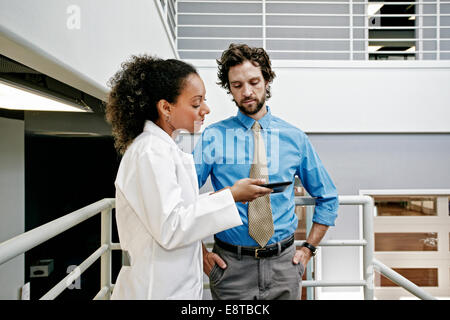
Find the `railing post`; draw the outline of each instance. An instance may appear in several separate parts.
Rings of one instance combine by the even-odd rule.
[[[309,234],[312,227],[313,222],[312,222],[314,211],[314,206],[307,206],[306,209],[306,238],[307,240]],[[312,257],[309,262],[306,268],[306,278],[308,281],[313,279],[314,261],[314,257]],[[314,290],[316,290],[312,287],[308,287],[306,288],[307,294],[307,300],[314,300]]]
[[[101,212],[101,245],[107,244],[109,249],[101,256],[101,278],[100,289],[107,287],[109,292],[105,295],[105,299],[109,300],[111,295],[111,247],[112,239],[111,235],[112,223],[112,209],[110,208]]]
[[[363,271],[364,279],[366,283],[364,287],[364,300],[374,300],[374,269],[373,265],[374,245],[373,218],[374,210],[374,202],[372,197],[366,196],[366,200],[363,205],[363,236],[367,243],[363,248]]]

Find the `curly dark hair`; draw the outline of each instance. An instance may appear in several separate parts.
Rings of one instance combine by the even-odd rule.
[[[276,76],[274,71],[272,71],[270,59],[266,51],[262,48],[250,47],[245,44],[237,44],[231,43],[228,49],[223,52],[221,58],[216,60],[218,65],[218,75],[219,81],[217,84],[226,89],[228,94],[231,94],[228,75],[230,68],[243,63],[248,60],[254,65],[260,67],[264,79],[270,84]],[[266,99],[271,98],[270,85],[269,85],[266,91]]]
[[[129,59],[121,64],[121,68],[107,83],[111,88],[106,105],[106,119],[112,126],[112,132],[114,137],[116,150],[122,155],[131,143],[143,130],[145,120],[157,121],[159,117],[158,111],[156,105],[162,98],[171,103],[175,103],[183,88],[187,77],[192,74],[198,74],[195,68],[191,65],[182,61],[174,59],[163,60],[155,56],[143,55],[138,56],[134,55]]]

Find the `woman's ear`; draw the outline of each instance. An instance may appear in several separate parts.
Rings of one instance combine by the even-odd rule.
[[[157,108],[158,112],[163,119],[170,117],[171,107],[170,103],[166,100],[164,99],[160,99],[157,104]]]

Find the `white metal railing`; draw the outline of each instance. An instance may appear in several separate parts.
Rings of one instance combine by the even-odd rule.
[[[376,270],[380,272],[388,278],[420,299],[431,300],[436,299],[419,287],[401,275],[374,258],[374,231],[373,227],[374,209],[374,202],[372,197],[368,196],[339,196],[339,205],[363,205],[362,215],[363,239],[359,240],[334,240],[322,241],[318,246],[361,246],[363,249],[363,280],[334,281],[312,280],[312,275],[313,261],[310,266],[307,275],[307,280],[301,284],[305,287],[332,287],[355,286],[364,286],[364,299],[374,299],[374,271]],[[296,205],[304,205],[309,206],[309,215],[306,215],[310,225],[307,224],[307,236],[311,228],[312,212],[311,208],[314,206],[314,199],[300,197],[296,197]],[[301,245],[305,240],[294,241],[296,245]],[[308,300],[312,295],[312,290],[307,291]]]
[[[359,246],[363,248],[363,280],[334,281],[324,280],[312,280],[314,259],[310,260],[306,271],[307,279],[301,284],[308,289],[315,287],[363,287],[364,297],[365,301],[374,299],[374,270],[378,271],[414,295],[422,299],[430,300],[435,298],[413,283],[374,258],[374,233],[373,228],[374,206],[373,198],[369,196],[339,196],[339,205],[359,205],[363,207],[362,213],[363,221],[363,239],[355,240],[325,240],[320,242],[319,247],[355,246]],[[312,225],[312,208],[315,204],[315,199],[308,197],[295,197],[295,202],[296,206],[306,206],[309,210],[309,214],[307,214],[307,235]],[[313,295],[312,290],[307,290],[307,299],[311,299]],[[296,240],[293,245],[299,246],[306,240]],[[211,249],[214,243],[207,243],[206,246]],[[205,282],[204,287],[209,289],[209,284]]]
[[[302,282],[302,285],[307,288],[312,287],[321,287],[364,286],[364,298],[367,300],[373,300],[374,296],[374,280],[372,262],[373,262],[374,246],[373,221],[374,204],[372,196],[339,196],[339,205],[363,205],[363,239],[359,240],[333,240],[321,241],[320,246],[361,246],[363,249],[363,280],[334,281],[318,280],[312,280],[312,276],[311,267],[313,262],[311,260],[307,270],[307,280]],[[295,197],[295,206],[307,206],[310,208],[315,205],[315,199],[310,197],[300,197]],[[311,209],[307,215],[307,236],[312,225],[312,213]],[[293,245],[300,246],[305,240],[295,240]],[[312,292],[307,290],[308,300],[312,297]],[[208,243],[206,247],[211,247],[214,243]]]
[[[260,46],[266,49],[273,59],[323,59],[365,60],[383,56],[397,56],[401,55],[419,60],[426,59],[438,60],[450,58],[450,2],[441,0],[427,2],[423,1],[399,2],[375,2],[351,0],[343,1],[276,1],[262,0],[258,1],[200,0],[177,0],[177,45],[181,58],[194,59],[217,58],[230,42],[246,42],[250,45]],[[411,5],[416,8],[413,13],[383,14],[368,12],[368,7],[374,3],[389,6],[399,6]],[[369,25],[369,19],[396,18],[409,17],[412,25]],[[373,49],[383,42],[385,48],[394,43],[398,46],[410,47],[408,50]],[[393,35],[391,31],[410,31],[414,33],[408,37]],[[370,33],[380,31],[391,32],[391,36],[375,37]],[[338,31],[346,31],[345,36],[332,34]],[[425,30],[434,34],[424,34]]]
[[[93,299],[109,299],[114,286],[111,277],[111,250],[121,250],[120,243],[112,243],[111,237],[112,219],[112,211],[115,207],[115,199],[103,199],[101,200],[6,241],[0,243],[0,265],[90,218],[101,212],[101,245],[97,250],[41,298],[43,300],[54,299],[69,286],[90,266],[100,258],[101,262],[100,290]],[[307,280],[303,282],[303,286],[307,288],[315,287],[348,286],[364,286],[364,299],[374,299],[374,269],[378,270],[385,276],[421,299],[436,299],[416,285],[374,258],[374,244],[373,221],[374,205],[373,198],[369,196],[339,196],[339,204],[344,205],[363,205],[363,239],[357,240],[334,240],[322,241],[318,246],[361,246],[363,250],[363,280],[334,281],[312,280],[311,268],[307,268]],[[295,197],[296,206],[307,206],[311,209],[315,204],[315,199],[308,197]],[[299,246],[305,240],[296,240],[294,245]],[[310,229],[311,221],[308,221],[309,225],[306,229]],[[311,297],[310,290],[307,297]],[[206,246],[211,247],[211,242]]]
[[[111,290],[111,250],[120,249],[119,245],[111,243],[112,210],[115,206],[115,199],[103,199],[43,225],[6,241],[0,243],[0,265],[52,238],[88,219],[101,212],[101,246],[91,255],[41,298],[43,300],[54,299],[65,289],[71,285],[81,274],[99,258],[101,258],[101,281],[100,285],[101,289],[95,298],[99,299],[105,297],[109,297]]]
[[[412,282],[402,276],[376,259],[373,260],[374,269],[378,270],[382,274],[395,283],[404,288],[411,293],[417,297],[424,300],[435,300],[435,298],[422,289]]]

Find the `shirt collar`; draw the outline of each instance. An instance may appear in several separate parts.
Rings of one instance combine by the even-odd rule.
[[[244,126],[247,129],[251,129],[255,121],[254,119],[244,114],[239,110],[238,109],[237,117]],[[268,129],[272,118],[270,107],[266,105],[267,109],[267,113],[258,121],[262,128],[263,129]]]
[[[170,135],[161,128],[155,124],[155,123],[149,120],[146,120],[144,126],[144,132],[149,132],[159,137],[166,142],[174,146],[178,147],[174,140],[170,137]]]

